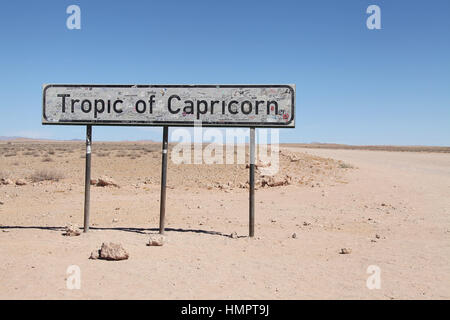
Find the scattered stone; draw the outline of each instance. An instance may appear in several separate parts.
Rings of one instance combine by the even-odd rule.
[[[341,248],[340,253],[341,254],[349,254],[353,251],[349,248]]]
[[[239,238],[238,237],[237,233],[235,232],[233,232],[230,234],[230,238],[235,239]]]
[[[99,178],[98,179],[97,186],[105,187],[106,186],[110,186],[119,187],[119,186],[111,177],[103,176]]]
[[[13,184],[13,181],[11,179],[7,178],[2,178],[0,181],[0,183],[4,185],[8,185]]]
[[[286,176],[275,176],[263,177],[261,180],[261,187],[265,187],[266,186],[270,187],[285,186],[291,184],[291,182],[292,178],[288,175],[284,175]]]
[[[65,228],[65,232],[62,234],[65,236],[79,236],[81,234],[78,227],[77,226],[72,224],[68,224]]]
[[[97,185],[98,184],[98,180],[96,179],[91,179],[90,181],[90,185]]]
[[[150,235],[149,243],[148,241],[147,246],[163,246],[163,245],[165,241],[165,237],[161,235],[152,235],[151,237]]]
[[[296,233],[293,233],[292,236],[293,239],[296,239],[297,237]]]
[[[119,219],[115,218],[111,221],[114,223],[119,221]]]
[[[109,260],[116,261],[121,260],[125,260],[129,258],[129,255],[120,243],[114,243],[110,242],[108,243],[102,243],[102,245],[99,252],[99,259]]]
[[[4,202],[0,201],[0,205],[4,205]]]
[[[381,238],[380,235],[376,234],[375,237],[376,239],[380,239]]]
[[[100,255],[100,250],[95,250],[91,252],[89,259],[91,259],[95,260],[99,259]]]
[[[16,185],[21,186],[25,185],[28,183],[23,179],[17,179],[15,183]]]
[[[227,184],[219,184],[218,187],[220,189],[226,191],[230,189],[230,186]]]
[[[271,166],[271,162],[269,161],[265,162],[261,160],[258,160],[256,164],[255,162],[255,169],[258,170],[260,168],[266,168]],[[246,169],[250,168],[250,164],[247,163],[246,165]]]
[[[248,181],[245,183],[241,183],[239,184],[239,188],[245,189],[249,187],[249,182]]]

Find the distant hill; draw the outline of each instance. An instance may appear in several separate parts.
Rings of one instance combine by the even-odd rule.
[[[24,137],[16,136],[0,136],[0,140],[4,141],[9,140],[38,140],[36,139],[28,138]],[[43,138],[42,140],[44,140]]]
[[[77,139],[79,138],[65,140],[63,139],[55,139],[35,138],[31,138],[16,136],[0,136],[0,141],[68,141],[79,142],[83,142],[86,140],[84,139]],[[100,140],[96,142],[115,142],[134,143],[138,143],[136,142],[143,143],[153,143],[156,141],[150,140],[131,140],[111,141],[106,141]]]

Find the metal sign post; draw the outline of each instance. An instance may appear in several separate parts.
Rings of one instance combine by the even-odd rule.
[[[215,84],[195,85],[107,85],[49,84],[43,86],[42,125],[86,125],[86,160],[84,214],[84,233],[89,231],[90,200],[91,152],[92,125],[123,126],[163,126],[160,211],[160,222],[159,231],[162,235],[165,230],[165,221],[168,145],[168,126],[193,127],[200,121],[203,127],[241,127],[250,128],[249,212],[249,236],[254,237],[255,221],[255,128],[295,128],[295,85],[284,84],[266,85],[219,85]]]
[[[165,217],[166,197],[166,193],[167,171],[168,145],[168,126],[164,126],[163,129],[162,155],[161,176],[161,182],[160,205],[160,222],[159,233],[164,235],[165,227]]]
[[[255,194],[255,128],[250,128],[250,150],[249,183],[249,236],[254,238],[254,224],[255,202],[254,198]]]
[[[85,189],[84,212],[84,232],[88,232],[89,228],[90,203],[90,191],[91,169],[91,148],[92,130],[92,126],[87,124],[86,129],[86,157],[85,180]]]

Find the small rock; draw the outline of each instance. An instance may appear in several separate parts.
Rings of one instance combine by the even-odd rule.
[[[93,251],[92,251],[90,256],[89,259],[91,259],[95,260],[99,259],[100,255],[100,250],[95,250]]]
[[[263,177],[261,180],[261,187],[266,187],[264,186],[272,187],[283,186],[291,184],[291,182],[292,178],[288,175],[282,176],[277,176],[279,175],[275,176]]]
[[[98,180],[96,179],[91,179],[90,181],[90,185],[97,185],[98,184]]]
[[[230,238],[235,239],[239,238],[238,237],[237,233],[235,232],[233,232],[230,234]]]
[[[4,202],[0,201],[0,205],[4,205]]]
[[[126,251],[122,246],[122,244],[109,242],[110,243],[102,243],[99,254],[99,259],[110,260],[116,261],[119,260],[125,260],[129,258],[129,254]]]
[[[248,181],[245,183],[241,183],[239,184],[239,188],[243,188],[244,189],[249,187],[249,185]]]
[[[65,233],[64,231],[63,235],[68,236],[79,236],[81,234],[78,227],[74,225],[70,224],[68,224],[65,228]]]
[[[218,188],[222,190],[227,191],[230,189],[230,186],[226,184],[220,184],[219,183]]]
[[[15,183],[16,185],[21,186],[25,185],[28,183],[23,179],[17,179]]]
[[[111,221],[114,223],[119,221],[119,219],[115,218]]]
[[[119,187],[119,186],[112,178],[105,176],[103,176],[99,178],[97,183],[96,185],[101,187],[110,186]]]
[[[297,237],[296,233],[293,233],[292,236],[293,239],[296,239]]]
[[[160,235],[152,235],[150,238],[148,244],[147,242],[147,246],[163,246],[165,240],[164,236]]]
[[[376,239],[380,239],[380,235],[376,234],[375,237]]]
[[[353,251],[349,248],[341,248],[340,253],[341,254],[349,254]]]
[[[13,181],[10,179],[6,178],[2,178],[0,181],[1,184],[6,185],[13,184]]]

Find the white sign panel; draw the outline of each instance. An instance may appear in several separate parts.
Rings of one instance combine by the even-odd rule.
[[[294,115],[295,107],[295,85],[72,85],[50,84],[43,87],[43,124],[99,125],[192,126],[196,123],[200,123],[205,126],[225,127],[229,126],[252,127],[295,127]]]

